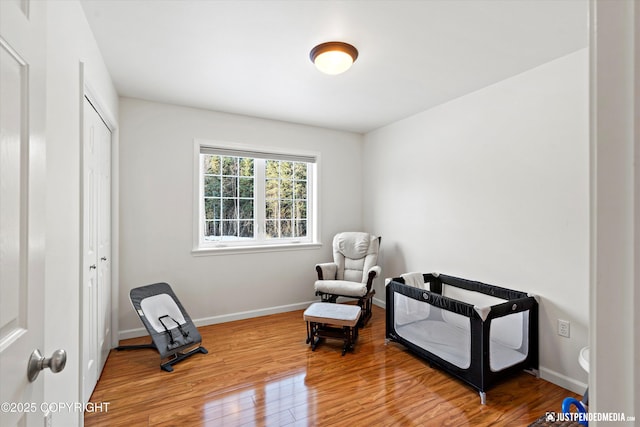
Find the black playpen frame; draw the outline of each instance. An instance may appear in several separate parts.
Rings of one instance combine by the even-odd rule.
[[[435,273],[433,274],[423,274],[424,282],[429,284],[429,290],[407,285],[402,277],[390,279],[386,287],[386,339],[402,344],[429,362],[470,385],[479,391],[482,405],[486,403],[486,390],[505,378],[523,370],[528,370],[537,376],[539,363],[538,354],[539,345],[538,338],[538,304],[535,298],[525,293],[475,281]],[[436,355],[397,334],[394,319],[395,297],[398,293],[413,299],[470,318],[471,352],[471,362],[469,368],[463,369]],[[528,350],[525,360],[498,371],[493,371],[490,366],[490,329],[492,320],[504,316],[529,310],[528,333]],[[504,299],[504,303],[492,305],[484,321],[472,304],[446,297],[442,295],[443,284]]]

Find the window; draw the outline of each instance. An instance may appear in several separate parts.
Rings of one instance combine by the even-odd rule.
[[[314,177],[316,173],[317,155],[264,150],[240,146],[227,146],[196,141],[197,201],[197,236],[194,242],[197,250],[234,247],[286,245],[315,242],[314,228],[315,196]]]

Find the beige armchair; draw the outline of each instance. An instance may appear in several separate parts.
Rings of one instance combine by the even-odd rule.
[[[316,294],[325,302],[336,302],[338,297],[345,297],[358,299],[358,304],[362,310],[359,326],[364,326],[372,316],[372,298],[376,291],[372,287],[374,279],[381,275],[381,269],[377,264],[379,249],[381,238],[362,232],[344,232],[336,235],[333,241],[333,254],[334,262],[316,264],[316,270],[319,277],[314,286]]]

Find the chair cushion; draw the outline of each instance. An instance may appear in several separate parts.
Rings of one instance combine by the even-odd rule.
[[[364,258],[369,252],[371,236],[367,233],[361,232],[344,232],[336,235],[334,243],[334,250],[338,251],[347,258],[356,259]]]
[[[372,267],[376,265],[379,247],[379,242],[378,238],[367,233],[359,232],[345,232],[335,235],[333,242],[333,252],[334,262],[337,266],[336,277],[334,279],[366,283],[368,279],[368,272]]]
[[[364,296],[367,292],[366,283],[346,281],[342,280],[317,280],[314,286],[316,292],[320,292],[337,295],[360,297]]]

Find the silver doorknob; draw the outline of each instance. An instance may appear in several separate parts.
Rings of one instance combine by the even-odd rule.
[[[35,349],[31,355],[28,364],[28,371],[27,373],[29,382],[35,381],[40,371],[48,367],[53,373],[55,373],[62,371],[66,364],[66,351],[61,349],[55,351],[50,358],[45,358],[41,353],[39,349]]]

